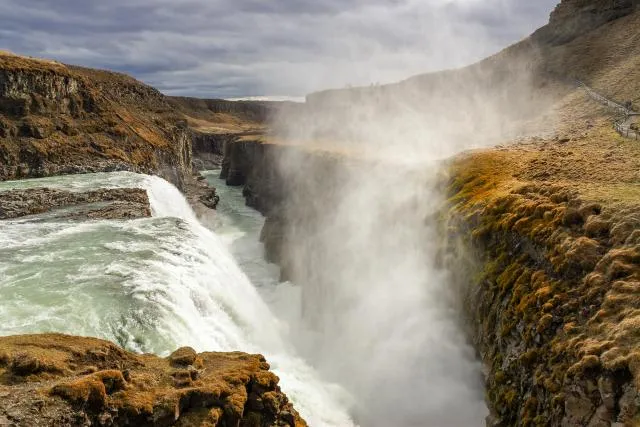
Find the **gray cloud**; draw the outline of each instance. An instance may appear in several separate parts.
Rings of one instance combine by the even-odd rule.
[[[468,64],[526,36],[544,23],[557,0],[530,1],[526,0],[243,0],[112,0],[108,2],[93,0],[1,0],[0,5],[0,47],[22,54],[52,58],[65,62],[126,72],[157,87],[165,93],[206,97],[227,97],[261,95],[301,95],[320,89],[396,81],[418,73]]]

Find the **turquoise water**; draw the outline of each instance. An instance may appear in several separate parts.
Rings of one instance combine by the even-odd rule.
[[[257,237],[262,219],[258,213],[245,207],[241,195],[221,189],[223,199],[218,213],[211,211],[207,223],[213,224],[212,230],[203,226],[178,190],[161,178],[124,172],[106,174],[90,174],[0,183],[0,191],[12,188],[49,187],[77,190],[105,187],[134,187],[147,189],[154,217],[132,220],[109,221],[105,220],[67,221],[48,214],[0,222],[0,335],[49,332],[57,332],[97,337],[114,341],[131,350],[166,355],[178,347],[188,345],[200,351],[242,351],[265,354],[281,380],[282,387],[306,419],[314,426],[353,426],[347,414],[350,401],[340,388],[322,381],[314,370],[300,358],[287,340],[288,324],[274,314],[264,295],[290,296],[280,293],[279,289],[291,289],[290,285],[279,286],[277,268],[264,262]]]

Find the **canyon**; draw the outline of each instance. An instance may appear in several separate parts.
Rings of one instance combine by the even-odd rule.
[[[127,171],[158,175],[185,192],[197,216],[208,216],[216,192],[205,185],[197,172],[217,168],[228,186],[241,187],[247,204],[266,217],[261,236],[267,259],[280,267],[280,279],[301,286],[304,321],[320,331],[315,338],[330,350],[342,348],[353,360],[310,346],[318,355],[305,355],[334,382],[342,379],[361,400],[353,411],[362,425],[417,425],[446,422],[464,425],[487,409],[487,426],[633,426],[640,423],[640,373],[637,354],[640,270],[639,193],[640,146],[614,131],[615,113],[589,98],[576,79],[630,107],[640,88],[640,45],[635,29],[640,28],[639,1],[563,0],[552,14],[550,23],[525,40],[477,64],[462,69],[422,75],[392,85],[326,91],[309,95],[305,104],[236,102],[169,97],[125,75],[0,53],[0,180],[10,180],[92,172]],[[106,341],[62,335],[25,335],[0,338],[0,422],[42,426],[57,422],[102,425],[307,425],[282,391],[264,356],[239,353],[200,353],[185,347],[164,358],[132,353]],[[81,206],[89,210],[72,213],[83,218],[142,219],[151,216],[152,207],[144,189],[126,187],[78,192],[41,188],[0,192],[0,220]],[[441,393],[441,408],[432,408],[420,399],[458,381],[465,386]],[[353,327],[369,347],[361,348],[336,332]],[[422,366],[444,358],[457,363],[422,375]],[[419,334],[432,338],[426,324],[436,324],[449,334],[434,335],[430,346]],[[378,294],[399,304],[380,305],[365,293]],[[424,294],[425,286],[439,299],[435,308]],[[390,348],[399,352],[382,361]],[[469,411],[455,409],[462,402]]]

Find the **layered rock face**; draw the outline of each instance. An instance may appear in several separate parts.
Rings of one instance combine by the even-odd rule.
[[[0,220],[16,218],[50,212],[56,212],[56,218],[77,219],[131,219],[151,216],[151,211],[148,196],[145,190],[135,188],[101,189],[84,192],[73,192],[62,190],[46,188],[33,188],[35,189],[0,191]]]
[[[255,142],[234,142],[225,145],[225,154],[220,178],[227,180],[227,185],[236,186],[242,186],[247,205],[261,212],[266,218],[265,224],[261,234],[261,241],[265,244],[266,256],[269,261],[279,263],[283,266],[286,236],[291,224],[287,210],[294,206],[287,200],[292,194],[290,187],[293,183],[287,180],[280,165],[287,157],[287,153],[298,152],[297,148],[266,144]],[[283,277],[287,277],[286,268],[283,268]]]
[[[205,170],[218,168],[222,166],[224,157],[225,144],[233,142],[236,138],[235,135],[221,134],[214,134],[192,131],[193,162],[195,170]]]
[[[302,420],[278,386],[279,378],[269,371],[269,367],[263,356],[240,353],[196,353],[192,348],[181,348],[166,358],[149,355],[138,355],[127,352],[111,343],[96,339],[50,334],[18,336],[0,338],[0,424],[20,426],[87,425],[114,426],[180,426],[303,427],[307,424]]]
[[[125,75],[64,65],[56,62],[32,59],[0,52],[0,179],[9,179],[84,172],[127,170],[157,174],[180,186],[191,173],[191,136],[184,123],[159,92]]]

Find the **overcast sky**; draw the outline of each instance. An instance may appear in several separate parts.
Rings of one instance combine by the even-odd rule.
[[[0,48],[22,54],[56,59],[63,62],[122,71],[136,77],[168,94],[204,97],[232,97],[266,95],[301,96],[318,89],[398,81],[419,73],[464,65],[473,62],[525,37],[545,23],[557,0],[0,0]]]

